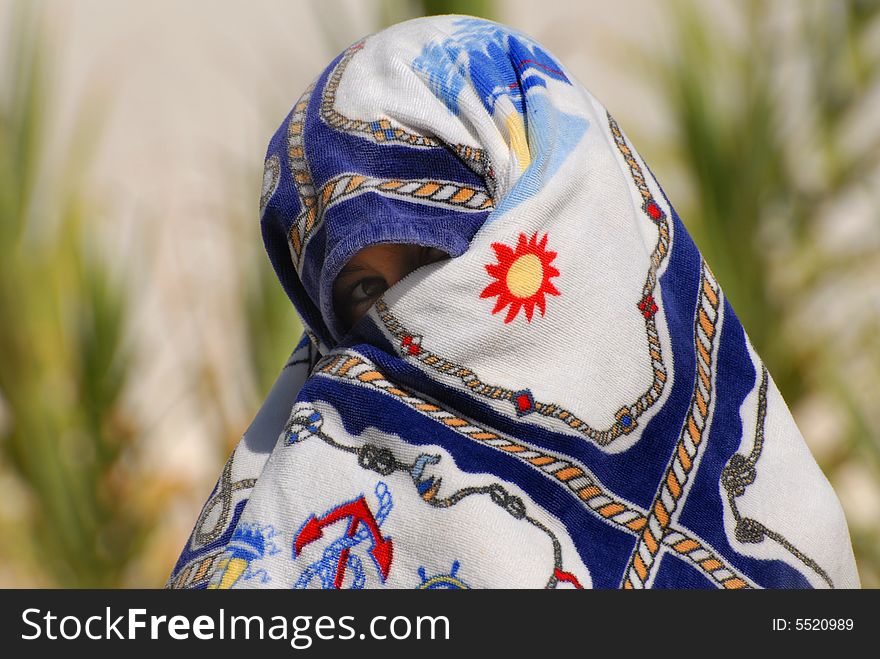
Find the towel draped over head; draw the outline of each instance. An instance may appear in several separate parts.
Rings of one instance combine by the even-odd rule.
[[[263,238],[277,275],[307,328],[258,415],[227,462],[168,581],[171,587],[477,588],[850,587],[859,585],[847,529],[837,498],[808,451],[789,411],[715,279],[656,180],[617,123],[550,53],[525,35],[492,22],[457,15],[410,20],[358,42],[337,57],[299,99],[269,143],[260,207]],[[443,249],[453,258],[420,268],[389,289],[347,334],[333,313],[333,279],[356,252],[375,243],[410,243]]]

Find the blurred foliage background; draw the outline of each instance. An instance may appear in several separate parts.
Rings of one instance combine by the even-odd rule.
[[[621,122],[668,191],[777,382],[814,454],[840,496],[848,518],[863,586],[880,587],[880,122],[880,1],[726,2],[620,2],[628,21],[610,44],[593,19],[604,8],[576,2],[535,10],[520,2],[379,0],[367,3],[298,3],[290,12],[294,22],[263,42],[251,58],[287,62],[246,72],[244,51],[230,55],[229,20],[217,38],[195,35],[199,48],[207,51],[205,85],[218,70],[243,88],[253,131],[236,151],[224,139],[198,146],[210,192],[178,204],[165,200],[144,209],[125,202],[126,189],[104,184],[97,154],[118,136],[111,129],[115,98],[132,69],[77,86],[73,109],[63,103],[66,13],[59,2],[0,2],[0,394],[0,586],[161,587],[220,468],[262,400],[299,334],[298,322],[263,253],[256,218],[264,144],[296,96],[336,52],[358,37],[414,15],[463,12],[506,22],[533,35],[576,71],[586,45],[597,42],[614,82],[601,89],[581,78]],[[110,13],[108,2],[77,3],[89,21]],[[617,85],[649,90],[651,105],[630,102]],[[157,84],[150,92],[157,106],[176,93]],[[149,171],[134,175],[134,190],[160,175]],[[315,36],[307,45],[295,39],[304,29]],[[139,3],[129,3],[130,20],[137,23]],[[285,38],[299,48],[293,57],[284,48]],[[188,99],[174,97],[172,112]]]

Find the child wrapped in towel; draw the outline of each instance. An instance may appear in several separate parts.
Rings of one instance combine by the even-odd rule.
[[[223,470],[167,583],[175,588],[857,588],[859,584],[845,520],[836,496],[813,460],[789,411],[718,284],[653,175],[613,118],[547,51],[528,37],[501,25],[469,17],[445,16],[411,20],[359,41],[336,58],[297,102],[269,143],[260,207],[262,232],[270,260],[307,329],[255,419]]]

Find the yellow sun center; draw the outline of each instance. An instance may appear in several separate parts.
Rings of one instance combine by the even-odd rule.
[[[533,295],[540,289],[543,279],[543,267],[540,259],[535,254],[525,254],[516,259],[510,266],[506,278],[506,283],[509,290],[514,296],[521,298],[527,298]]]

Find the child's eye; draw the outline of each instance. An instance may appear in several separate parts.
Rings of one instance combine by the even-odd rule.
[[[349,291],[349,300],[355,305],[359,305],[372,300],[380,296],[389,287],[383,277],[370,277],[361,280]]]

